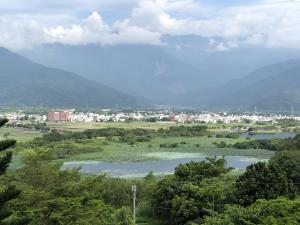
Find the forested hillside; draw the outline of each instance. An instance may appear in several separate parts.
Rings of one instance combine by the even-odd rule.
[[[90,81],[70,72],[65,71],[53,68],[49,68],[35,63],[19,55],[13,53],[1,47],[0,52],[0,104],[8,106],[30,106],[65,107],[114,107],[118,105],[122,107],[129,107],[144,106],[146,101],[124,94],[113,89],[95,82]]]

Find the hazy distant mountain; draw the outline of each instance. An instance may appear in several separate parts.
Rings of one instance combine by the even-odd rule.
[[[209,44],[209,39],[191,35],[185,36],[165,36],[162,40],[165,44],[161,46],[143,45],[129,45],[103,46],[97,45],[69,46],[56,44],[37,47],[28,51],[21,52],[22,54],[44,65],[71,71],[91,80],[99,82],[131,95],[142,96],[147,98],[159,104],[168,104],[180,106],[202,106],[204,100],[206,96],[202,93],[206,90],[223,84],[233,79],[244,77],[251,72],[260,67],[270,64],[295,58],[300,57],[300,51],[289,49],[273,49],[260,46],[256,47],[250,46],[245,46],[232,49],[229,51],[215,51]],[[222,42],[222,40],[216,40],[215,41]]]
[[[166,53],[161,47],[146,45],[128,45],[108,46],[104,47],[96,45],[78,46],[48,45],[36,49],[29,53],[27,53],[32,59],[36,60],[40,63],[53,66],[77,73],[89,79],[97,81],[132,95],[142,96],[151,99],[157,103],[175,104],[183,102],[182,96],[188,93],[192,90],[205,87],[205,82],[206,78],[193,66],[174,57]]]
[[[206,74],[206,79],[204,82],[208,84],[208,88],[212,86],[218,86],[231,80],[241,78],[246,76],[250,73],[257,69],[267,65],[278,63],[296,58],[300,58],[300,52],[298,49],[270,48],[262,46],[244,45],[228,50],[220,50],[216,51],[215,47],[209,45],[210,40],[198,36],[188,35],[186,36],[167,36],[165,42],[170,44],[164,47],[165,51],[182,61],[184,61],[194,66],[198,70],[200,74]],[[219,38],[214,38],[215,43],[225,43],[227,42]]]
[[[115,107],[115,105],[126,107],[141,105],[143,103],[136,98],[124,94],[106,86],[85,79],[75,74],[61,70],[47,67],[37,64],[19,55],[13,53],[0,47],[0,105],[21,106],[34,106],[63,107]]]
[[[281,63],[270,65],[257,70],[245,77],[228,83],[218,88],[212,89],[207,95],[207,101],[209,106],[228,107],[233,107],[237,108],[240,107],[247,108],[256,106],[260,109],[275,110],[289,110],[293,107],[299,110],[300,108],[300,60],[294,60]]]

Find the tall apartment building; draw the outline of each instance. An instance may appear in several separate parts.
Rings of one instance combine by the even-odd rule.
[[[69,121],[70,119],[70,115],[71,111],[67,110],[53,110],[48,112],[48,121]]]

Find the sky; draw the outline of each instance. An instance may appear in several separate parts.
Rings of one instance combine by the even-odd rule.
[[[226,51],[246,45],[263,45],[270,48],[300,48],[300,0],[28,0],[24,1],[16,0],[0,0],[0,46],[14,50],[30,49],[43,44],[58,43],[72,45],[99,44],[103,45],[136,44],[163,45],[163,35],[175,36],[186,35],[195,35],[207,38],[209,46],[216,51]]]

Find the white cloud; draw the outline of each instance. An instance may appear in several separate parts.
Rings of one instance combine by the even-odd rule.
[[[228,51],[235,48],[238,48],[239,46],[236,42],[232,41],[222,42],[224,41],[218,41],[212,38],[211,38],[208,43],[209,51]]]
[[[42,26],[40,24],[33,20],[22,21],[10,20],[9,18],[3,17],[1,18],[0,19],[0,45],[7,48],[15,50],[28,47],[28,46],[32,46],[40,44],[42,44],[45,37]]]
[[[281,47],[300,48],[300,0],[263,1],[259,4],[242,6],[234,6],[227,8],[220,9],[216,16],[212,18],[207,16],[208,19],[194,19],[192,18],[178,19],[167,13],[169,3],[175,4],[175,1],[161,0],[145,0],[140,3],[138,7],[134,9],[128,23],[144,27],[152,31],[156,31],[165,34],[177,35],[194,34],[210,38],[215,37],[220,37],[229,43],[236,43],[235,45],[220,43],[216,49],[225,50],[228,48],[236,47],[238,42],[240,44],[250,44],[254,45],[263,44],[272,47]]]
[[[110,32],[109,26],[105,24],[101,16],[97,12],[93,12],[91,15],[80,24],[75,24],[68,28],[61,25],[53,28],[43,28],[48,38],[49,39],[45,41],[65,43],[73,45],[80,44],[97,43],[102,41],[106,39]]]
[[[54,43],[56,42],[61,43],[73,45],[96,43],[104,45],[112,45],[126,43],[133,43],[156,44],[160,44],[160,33],[156,32],[152,32],[145,29],[141,27],[134,26],[130,26],[125,23],[114,26],[114,29],[107,25],[103,20],[99,13],[95,12],[91,15],[80,24],[76,24],[71,26],[70,28],[66,28],[62,26],[56,26],[58,27],[47,29],[46,27],[44,30],[47,36],[47,40],[46,41]]]
[[[24,1],[16,0],[3,0],[0,4],[0,12],[8,14],[13,13],[44,13],[67,12],[71,13],[75,11],[79,11],[79,12],[84,10],[93,11],[97,9],[103,9],[101,10],[112,9],[121,9],[128,10],[136,4],[136,0],[45,0],[28,0]]]
[[[15,0],[0,2],[0,40],[0,45],[13,49],[27,48],[39,44],[56,42],[75,45],[81,44],[96,43],[104,45],[110,45],[126,43],[160,44],[161,35],[180,35],[195,34],[213,40],[223,40],[209,45],[212,50],[225,51],[245,44],[256,45],[264,45],[272,47],[300,48],[300,0],[262,0],[258,4],[231,6],[220,8],[204,4],[196,0],[72,0],[50,0],[46,2],[42,0],[27,0],[26,3]],[[85,19],[80,19],[87,11],[108,10],[124,10],[128,12],[128,18],[113,22],[111,26],[106,23],[99,13],[94,12]]]

